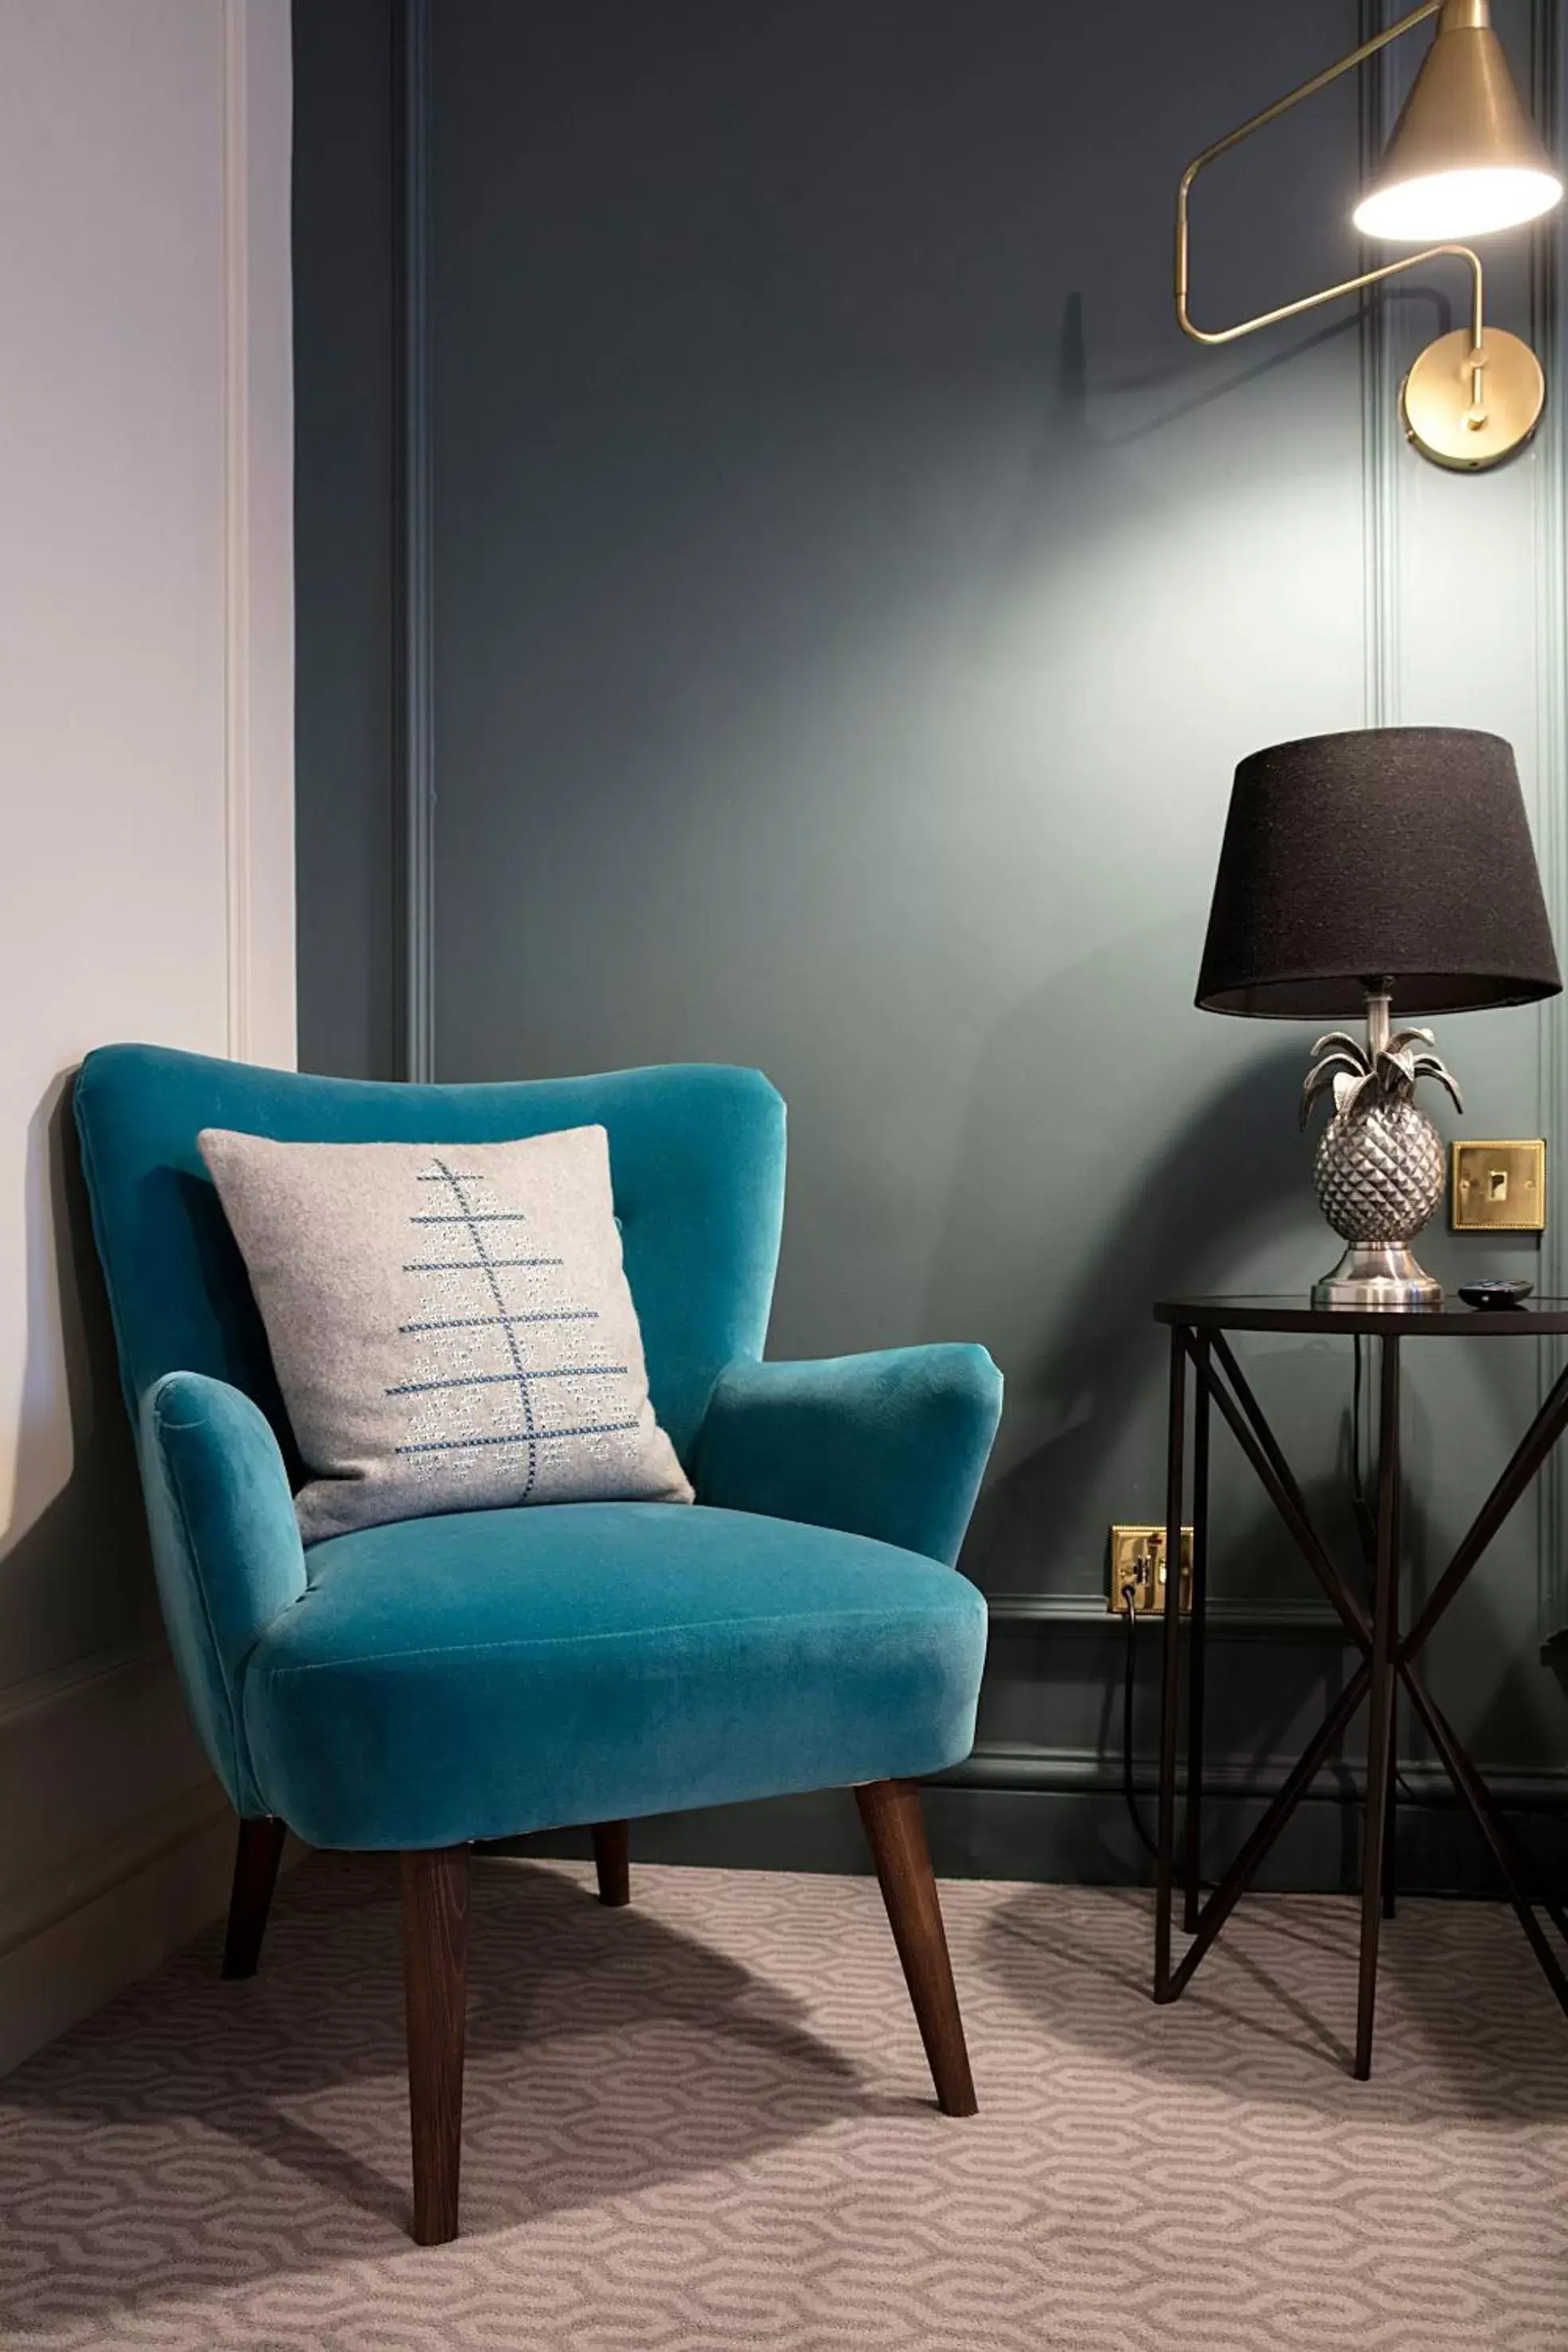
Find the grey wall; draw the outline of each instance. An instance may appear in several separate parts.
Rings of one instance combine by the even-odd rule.
[[[433,953],[437,1075],[456,1080],[708,1056],[761,1064],[790,1102],[790,1195],[771,1352],[810,1355],[946,1336],[986,1340],[1009,1375],[1009,1415],[965,1565],[997,1601],[980,1757],[936,1810],[950,1860],[1101,1874],[1132,1858],[1113,1790],[1115,1641],[1103,1616],[1106,1525],[1160,1513],[1164,1359],[1147,1309],[1165,1289],[1301,1289],[1328,1259],[1292,1108],[1309,1033],[1202,1017],[1190,996],[1231,767],[1248,749],[1293,733],[1408,719],[1498,727],[1518,744],[1560,907],[1560,460],[1555,434],[1506,475],[1464,482],[1427,469],[1398,444],[1392,397],[1407,356],[1450,318],[1461,288],[1441,271],[1376,315],[1342,307],[1218,353],[1184,344],[1170,318],[1169,227],[1174,179],[1191,151],[1358,37],[1353,0],[1061,11],[1028,0],[808,0],[787,10],[597,0],[568,8],[434,0],[430,92],[436,782]],[[1364,106],[1398,97],[1339,87],[1218,170],[1199,192],[1195,301],[1214,320],[1343,275]],[[1343,1672],[1343,1654],[1241,1474],[1222,1465],[1218,1584],[1228,1603],[1216,1736],[1238,1787],[1266,1783]],[[1564,1716],[1536,1654],[1560,1595],[1554,1542],[1521,1515],[1433,1668],[1485,1755],[1533,1799],[1561,1793]],[[1534,1365],[1447,1355],[1411,1365],[1414,1577],[1427,1579],[1499,1463],[1535,1392]],[[1518,1013],[1448,1025],[1478,1135],[1543,1132],[1560,1089],[1542,1018]],[[1343,1347],[1256,1346],[1258,1386],[1343,1534],[1349,1368]],[[1498,257],[1499,315],[1553,337],[1554,289],[1521,243]],[[1325,1803],[1284,1867],[1333,1881],[1347,1863],[1342,1819]],[[1411,1811],[1410,1866],[1452,1883],[1469,1865],[1448,1824]],[[1434,1266],[1536,1269],[1532,1244],[1475,1251],[1435,1236]],[[1551,26],[1521,1],[1500,13],[1522,71]],[[805,1810],[775,1837],[835,1854],[838,1817]],[[730,1852],[738,1832],[717,1821],[682,1832],[685,1851]],[[1433,1778],[1406,1740],[1411,1794]]]

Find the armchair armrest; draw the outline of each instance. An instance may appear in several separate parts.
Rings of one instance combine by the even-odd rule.
[[[220,1379],[176,1370],[153,1382],[143,1397],[140,1415],[140,1448],[154,1559],[167,1630],[189,1705],[210,1759],[239,1811],[265,1811],[252,1779],[237,1701],[245,1659],[266,1627],[307,1589],[303,1548],[284,1461],[274,1431],[256,1403]]]
[[[735,1361],[721,1373],[710,1402],[697,1449],[695,1482],[699,1502],[863,1534],[952,1565],[956,1559],[999,1418],[1002,1378],[982,1346],[942,1344],[799,1363]]]

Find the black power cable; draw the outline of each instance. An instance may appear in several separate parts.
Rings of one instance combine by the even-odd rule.
[[[1353,1510],[1366,1567],[1370,1572],[1375,1561],[1376,1536],[1376,1516],[1366,1496],[1362,1467],[1363,1383],[1363,1354],[1361,1335],[1353,1335],[1354,1360],[1351,1494]]]
[[[1123,1585],[1121,1596],[1126,1628],[1123,1702],[1123,1745],[1124,1794],[1129,1817],[1138,1840],[1150,1857],[1157,1860],[1157,1846],[1143,1822],[1135,1792],[1134,1767],[1134,1708],[1136,1649],[1136,1581],[1129,1580]]]
[[[1366,1596],[1369,1612],[1375,1605],[1375,1582],[1377,1540],[1377,1513],[1366,1496],[1363,1466],[1363,1356],[1361,1334],[1353,1335],[1354,1361],[1352,1450],[1350,1484],[1352,1506],[1364,1558],[1366,1579]],[[1396,1763],[1394,1777],[1397,1790],[1409,1804],[1417,1801],[1409,1785]]]

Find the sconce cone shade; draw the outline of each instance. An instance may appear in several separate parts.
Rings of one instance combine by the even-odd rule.
[[[1355,209],[1354,224],[1366,236],[1422,243],[1465,238],[1513,226],[1538,216],[1562,200],[1563,186],[1515,89],[1500,40],[1490,25],[1489,0],[1446,0],[1433,43],[1395,128],[1378,175]]]
[[[1511,747],[1495,735],[1456,729],[1410,727],[1338,733],[1282,743],[1253,753],[1236,771],[1197,994],[1200,1009],[1270,1019],[1360,1017],[1368,988],[1388,979],[1397,1018],[1526,1003],[1559,992],[1560,976]]]

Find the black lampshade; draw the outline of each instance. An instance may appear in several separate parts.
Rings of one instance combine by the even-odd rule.
[[[1511,746],[1494,735],[1458,729],[1410,727],[1343,732],[1282,743],[1253,753],[1236,771],[1197,994],[1201,1009],[1270,1018],[1328,1018],[1362,1013],[1366,983],[1388,976],[1399,1017],[1530,1002],[1558,992],[1561,982]]]

